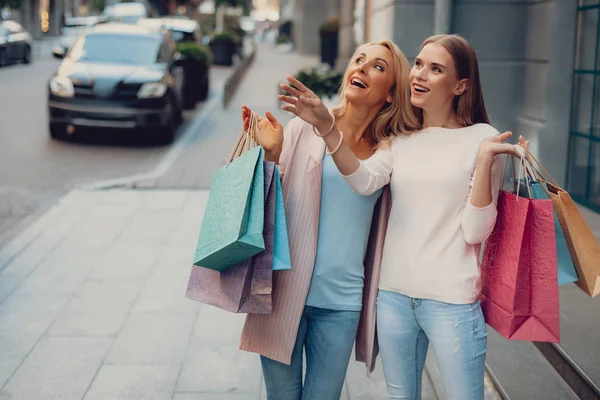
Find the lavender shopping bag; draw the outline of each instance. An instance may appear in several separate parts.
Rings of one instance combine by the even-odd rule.
[[[265,243],[265,250],[254,256],[222,271],[218,271],[194,265],[191,272],[185,297],[204,303],[209,304],[234,313],[256,313],[267,314],[271,312],[272,271],[274,239],[274,216],[275,210],[274,163],[264,161],[264,189],[265,211],[263,234]]]

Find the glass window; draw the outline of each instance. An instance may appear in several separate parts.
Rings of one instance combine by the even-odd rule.
[[[574,71],[568,162],[567,189],[576,200],[591,208],[600,211],[600,69],[599,34],[600,0],[579,0],[577,39],[577,47]]]
[[[569,168],[569,188],[568,190],[571,195],[580,198],[586,198],[586,193],[587,181],[589,161],[588,157],[589,153],[589,140],[585,138],[570,136],[570,150],[569,159],[570,163]]]
[[[586,134],[590,132],[593,90],[595,76],[592,74],[575,74],[573,82],[573,88],[574,92],[573,97],[572,130]]]
[[[576,68],[582,70],[594,70],[595,66],[596,44],[596,40],[598,25],[598,10],[596,9],[585,11],[579,13],[577,40],[577,47]]]
[[[600,142],[591,142],[590,167],[589,171],[590,177],[590,182],[589,197],[590,201],[598,207],[600,207]]]

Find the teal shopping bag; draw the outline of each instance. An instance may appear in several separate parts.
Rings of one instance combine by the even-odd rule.
[[[557,216],[556,211],[554,211],[554,220],[556,239],[556,246],[558,266],[558,283],[561,285],[578,281],[578,276],[575,270],[562,228]],[[531,198],[536,199],[551,199],[538,181],[529,181],[529,185],[531,190]],[[529,197],[527,187],[527,183],[521,180],[520,184],[519,195],[523,197]]]
[[[201,227],[194,259],[194,265],[221,271],[253,256],[264,250],[265,246],[263,235],[264,217],[264,184],[263,151],[262,147],[253,147],[227,165],[217,170],[214,175]]]
[[[274,247],[273,270],[291,270],[291,265],[289,245],[285,212],[281,182],[279,171],[279,167],[275,165],[275,173],[274,178],[276,182],[276,194],[275,217],[275,234]]]

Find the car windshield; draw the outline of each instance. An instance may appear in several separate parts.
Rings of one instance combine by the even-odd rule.
[[[146,65],[156,62],[159,48],[161,43],[160,38],[156,37],[129,35],[107,34],[90,34],[78,41],[69,54],[74,61],[85,62],[110,63],[137,65]]]

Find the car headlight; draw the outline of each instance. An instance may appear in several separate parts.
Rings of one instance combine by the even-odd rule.
[[[167,89],[167,85],[163,83],[147,83],[143,84],[137,94],[137,98],[157,98],[161,97],[165,94]]]
[[[57,96],[64,97],[74,97],[74,88],[72,82],[69,78],[61,76],[55,76],[50,82],[50,89],[53,94]]]

